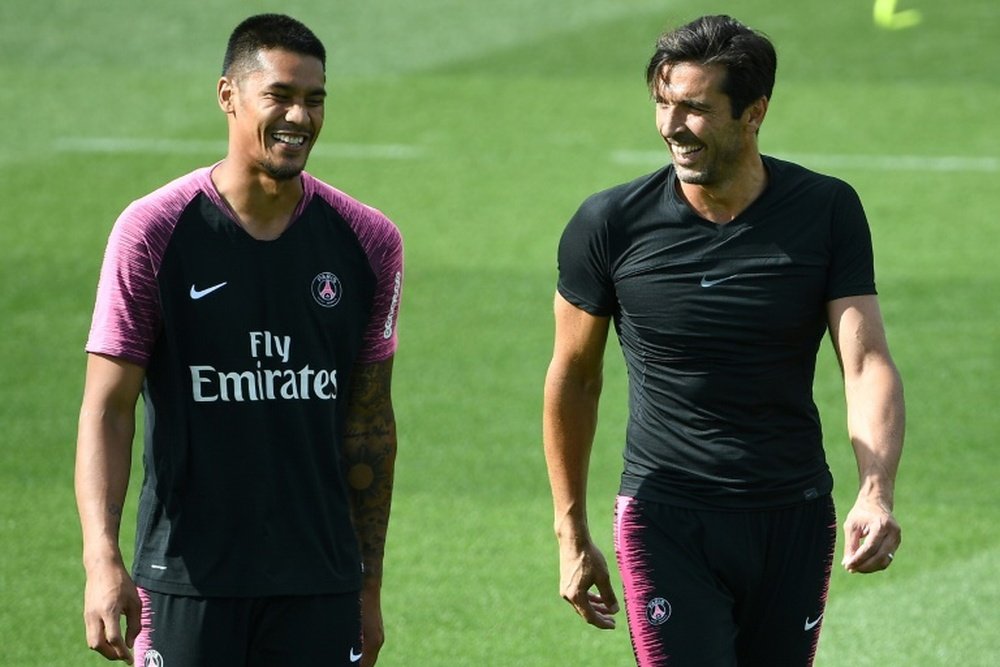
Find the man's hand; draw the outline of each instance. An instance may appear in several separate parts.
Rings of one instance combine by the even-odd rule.
[[[872,500],[860,494],[844,524],[845,538],[844,556],[842,563],[846,570],[853,573],[870,573],[886,569],[891,563],[901,542],[901,529],[888,506],[878,501]]]
[[[85,590],[84,617],[88,646],[109,660],[121,660],[129,664],[133,663],[132,648],[141,628],[141,602],[135,585],[122,564],[106,564],[88,570]],[[122,636],[121,625],[121,615],[126,617],[126,633]]]
[[[619,610],[619,605],[610,581],[608,566],[603,555],[592,542],[588,541],[581,545],[566,543],[560,544],[560,594],[586,622],[600,629],[614,629],[616,624],[614,616]],[[590,589],[597,588],[596,593]]]

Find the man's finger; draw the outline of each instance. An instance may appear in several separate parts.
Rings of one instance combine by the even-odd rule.
[[[873,532],[867,525],[862,533],[866,535],[864,542],[851,555],[845,551],[844,567],[849,571],[863,573],[877,572],[888,567],[901,541],[898,527],[894,528],[892,521],[877,527]]]
[[[868,531],[867,526],[861,527],[849,522],[844,528],[845,536],[844,558],[843,556],[842,564],[845,568],[850,569],[851,564],[856,561],[864,550],[866,543],[862,541]]]
[[[115,660],[122,660],[128,664],[132,664],[133,660],[131,651],[120,631],[118,619],[115,619],[115,622],[105,627],[113,629],[107,633],[107,644],[110,650],[110,656],[102,652],[107,658]]]
[[[137,599],[135,604],[130,604],[126,610],[126,629],[125,642],[128,649],[132,648],[138,635],[140,634],[142,627],[142,603],[141,599]]]
[[[100,617],[90,619],[86,622],[88,647],[109,660],[122,660],[132,665],[132,655],[122,638],[117,615],[110,618]]]
[[[609,612],[612,614],[619,612],[619,606],[615,592],[608,578],[604,578],[597,582],[598,591],[602,602]]]
[[[588,603],[585,609],[579,610],[581,615],[586,620],[588,624],[592,625],[600,629],[614,629],[616,625],[614,617],[609,614],[599,612]]]
[[[613,616],[619,608],[612,591],[610,600],[605,599],[601,594],[588,591],[582,596],[571,602],[578,613],[582,617],[590,624],[601,629],[612,629],[617,625]]]

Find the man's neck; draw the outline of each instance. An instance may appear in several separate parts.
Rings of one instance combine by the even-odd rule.
[[[726,224],[732,221],[751,205],[763,192],[767,184],[767,172],[758,154],[755,160],[736,173],[733,178],[717,184],[707,185],[692,184],[678,181],[679,193],[696,213],[703,218],[717,224]]]
[[[278,238],[287,227],[303,193],[301,176],[286,180],[276,180],[257,170],[243,169],[226,158],[213,170],[211,176],[217,191],[229,206],[232,212],[248,234],[259,240],[272,240]]]

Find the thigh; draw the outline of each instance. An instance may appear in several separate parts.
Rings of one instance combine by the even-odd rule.
[[[201,598],[163,594],[139,588],[142,605],[142,629],[135,642],[134,651],[135,664],[146,667],[216,667],[220,665],[240,666],[246,664],[246,648],[248,640],[248,621],[250,614],[250,601],[230,598]]]
[[[715,575],[704,554],[704,525],[697,512],[621,497],[616,508],[615,531],[615,549],[623,584],[628,625],[637,664],[641,667],[657,667],[668,664],[672,667],[736,667],[735,640],[737,629],[733,616],[734,601],[731,594]]]
[[[354,592],[349,594],[263,598],[255,617],[248,667],[286,667],[290,665],[321,665],[325,667],[357,667],[362,659],[360,594]]]
[[[774,512],[764,532],[768,557],[764,561],[760,583],[740,615],[741,634],[738,642],[741,665],[754,666],[787,665],[791,667],[806,667],[813,664],[823,618],[834,557],[837,529],[835,512],[832,499],[827,497],[802,506]]]

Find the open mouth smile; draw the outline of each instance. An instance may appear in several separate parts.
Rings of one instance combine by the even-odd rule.
[[[693,160],[704,150],[704,146],[700,145],[684,145],[669,143],[670,150],[675,159],[685,162]]]
[[[280,131],[271,133],[271,138],[280,144],[292,147],[300,147],[306,144],[307,137],[302,134]]]

